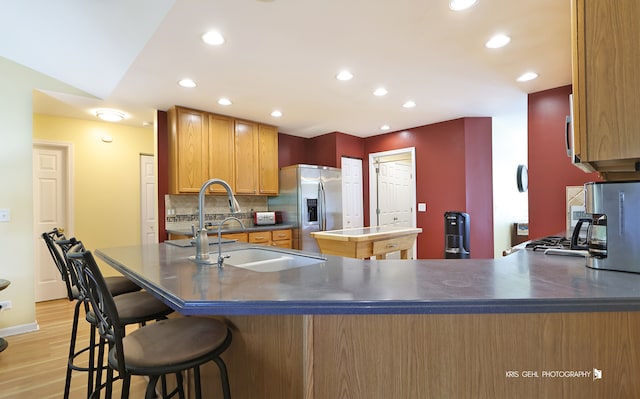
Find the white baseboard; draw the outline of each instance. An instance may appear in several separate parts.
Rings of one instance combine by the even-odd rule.
[[[0,329],[0,337],[5,337],[39,330],[39,326],[37,322],[36,322],[26,324],[14,326],[2,329]]]

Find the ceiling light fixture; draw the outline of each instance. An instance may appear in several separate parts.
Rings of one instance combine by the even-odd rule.
[[[197,86],[195,82],[193,80],[186,78],[188,79],[183,79],[178,82],[179,85],[186,88],[193,88]]]
[[[485,46],[488,48],[499,48],[503,47],[508,44],[511,40],[512,39],[508,36],[502,34],[498,34],[498,35],[493,36],[490,40],[486,42]]]
[[[390,126],[388,125],[383,125],[379,128],[384,131],[391,129],[390,128]]]
[[[451,0],[449,6],[451,10],[455,11],[459,11],[467,9],[473,6],[477,3],[477,0]]]
[[[108,135],[106,135],[101,137],[101,141],[107,143],[111,143],[113,140],[112,136]]]
[[[225,98],[221,98],[218,100],[218,104],[220,105],[227,106],[232,104],[232,103],[229,99]]]
[[[280,117],[284,114],[282,112],[278,110],[273,110],[275,111],[271,112],[271,116],[276,117]]]
[[[336,75],[336,79],[343,81],[347,81],[352,79],[353,77],[353,76],[349,71],[345,70],[343,70]]]
[[[202,35],[202,39],[206,44],[218,46],[224,43],[224,38],[219,32],[215,31],[209,31]]]
[[[527,72],[518,77],[517,80],[519,82],[524,82],[529,81],[535,79],[539,76],[537,73],[533,72]]]
[[[376,96],[383,96],[389,93],[388,92],[385,88],[379,87],[381,88],[378,88],[372,93]]]
[[[412,101],[409,101],[405,102],[402,106],[405,108],[412,108],[416,106],[416,103]]]
[[[124,119],[125,115],[121,112],[116,110],[104,109],[102,109],[95,112],[96,116],[102,120],[110,122],[118,122]]]

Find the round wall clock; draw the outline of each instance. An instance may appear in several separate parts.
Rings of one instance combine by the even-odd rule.
[[[528,170],[526,166],[527,165],[518,165],[517,170],[517,187],[519,192],[526,192],[528,188]]]

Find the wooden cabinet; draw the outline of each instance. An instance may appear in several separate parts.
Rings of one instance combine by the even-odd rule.
[[[249,233],[249,242],[259,244],[282,247],[283,248],[292,248],[291,232],[290,228],[285,230],[279,230],[267,231],[253,232]]]
[[[226,234],[222,234],[221,237],[225,239],[237,240],[239,242],[249,242],[248,237],[248,233],[228,233]]]
[[[198,193],[202,183],[208,179],[208,136],[206,116],[203,112],[178,107],[174,107],[168,111],[169,123],[169,162],[170,166],[169,170],[170,190],[174,193]]]
[[[278,134],[277,127],[191,109],[176,106],[168,111],[169,126],[169,180],[170,192],[174,194],[198,193],[202,184],[211,178],[219,178],[228,182],[237,195],[278,195]],[[213,185],[208,189],[214,193],[226,193],[220,185]]]
[[[640,47],[637,43],[640,33],[640,3],[636,0],[603,1],[597,0],[572,0],[573,108],[574,152],[581,161],[602,173],[606,180],[628,179],[640,177],[638,170],[640,163],[640,119],[637,114],[640,104],[640,76],[637,72],[637,67],[640,63]]]

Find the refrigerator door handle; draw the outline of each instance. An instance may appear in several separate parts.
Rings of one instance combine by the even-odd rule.
[[[319,230],[322,231],[326,230],[326,218],[325,211],[326,207],[325,196],[325,192],[324,187],[322,181],[320,181],[318,187],[318,210]]]

